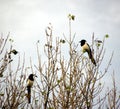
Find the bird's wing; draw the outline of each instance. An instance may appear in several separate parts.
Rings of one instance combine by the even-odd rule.
[[[31,88],[33,84],[33,83],[34,82],[29,79],[27,79],[27,85],[28,97],[28,103],[31,103]]]
[[[88,52],[87,50],[90,60],[91,58],[92,63],[96,66],[96,63],[94,58],[90,47],[89,44],[87,44],[89,48]]]
[[[88,43],[86,43],[86,47],[87,45],[86,50],[86,51],[88,54],[89,58],[92,58],[92,52],[90,47]]]

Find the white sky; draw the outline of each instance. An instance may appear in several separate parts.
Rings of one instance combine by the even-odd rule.
[[[61,37],[64,32],[67,36],[68,34],[68,22],[67,15],[70,13],[76,15],[75,20],[72,24],[72,28],[73,34],[76,33],[76,41],[80,40],[84,38],[85,39],[90,43],[91,43],[91,37],[93,32],[95,33],[95,37],[101,39],[102,39],[105,34],[109,34],[110,38],[107,41],[105,47],[107,49],[106,54],[106,61],[107,61],[111,54],[113,50],[114,52],[114,56],[111,70],[108,78],[112,79],[111,78],[111,75],[114,68],[116,74],[117,84],[118,86],[120,83],[119,79],[120,63],[120,46],[119,40],[120,38],[120,29],[119,31],[120,25],[120,0],[50,0],[52,1],[44,0],[0,0],[0,32],[4,34],[5,37],[9,31],[11,36],[14,40],[14,44],[17,49],[23,54],[25,52],[28,57],[32,56],[34,58],[36,54],[35,55],[36,49],[35,51],[37,39],[38,40],[40,40],[41,46],[44,42],[45,36],[45,32],[44,32],[47,25],[51,22],[53,26],[54,34],[54,36]]]

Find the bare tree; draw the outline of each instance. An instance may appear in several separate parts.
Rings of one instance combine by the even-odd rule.
[[[104,37],[103,41],[94,41],[94,33],[92,38],[93,42],[93,43],[91,47],[93,52],[93,47],[96,47],[94,54],[96,58],[97,66],[94,66],[89,59],[89,58],[85,57],[83,53],[82,52],[78,53],[77,50],[78,45],[74,45],[74,42],[75,34],[72,38],[71,33],[71,21],[75,19],[75,16],[71,15],[69,15],[69,39],[65,38],[65,34],[63,39],[56,38],[56,45],[53,45],[52,28],[53,27],[47,27],[46,32],[46,37],[47,41],[45,45],[45,53],[47,57],[47,62],[45,62],[42,66],[40,55],[38,50],[38,57],[39,63],[38,67],[36,66],[41,78],[40,79],[41,83],[38,84],[38,89],[40,90],[42,98],[44,102],[42,106],[42,108],[47,109],[45,108],[66,109],[78,109],[76,108],[85,109],[92,109],[94,106],[99,104],[98,100],[95,101],[94,98],[99,99],[99,95],[103,88],[101,81],[100,81],[107,72],[109,67],[111,63],[112,55],[108,63],[108,64],[103,72],[100,72],[100,67],[102,63],[104,57],[105,51],[104,49],[105,37]],[[68,54],[69,55],[67,59],[65,59],[65,54],[62,53],[62,49],[64,49],[64,44],[65,44],[67,43],[69,47]]]
[[[5,51],[5,47],[7,46],[8,39],[9,37],[9,33],[8,36],[5,38],[4,39],[1,35],[0,42],[0,55],[4,57],[1,57],[0,62],[0,76],[1,74],[0,79],[0,108],[5,109],[17,109],[19,105],[21,105],[25,100],[24,101],[25,91],[25,85],[24,87],[25,76],[23,72],[24,66],[24,62],[23,61],[23,65],[21,68],[20,65],[20,58],[19,56],[18,64],[16,70],[17,71],[13,70],[12,69],[12,63],[14,59],[13,60],[12,55],[16,55],[18,53],[17,50],[13,49],[12,45],[10,45],[10,48]],[[12,39],[9,39],[10,42],[12,42]]]
[[[51,24],[45,29],[46,37],[46,41],[44,47],[44,54],[41,54],[39,50],[43,48],[39,44],[39,40],[37,43],[37,54],[36,58],[38,58],[38,64],[32,64],[32,58],[30,58],[30,66],[25,66],[25,55],[22,63],[18,52],[11,44],[9,48],[5,52],[5,47],[8,41],[12,41],[12,39],[8,40],[9,38],[9,33],[5,40],[2,36],[0,39],[0,57],[1,55],[0,62],[0,108],[7,109],[16,109],[18,108],[23,109],[27,108],[34,109],[93,109],[96,105],[100,109],[104,108],[102,107],[113,109],[118,109],[120,102],[118,97],[117,99],[117,94],[115,82],[115,78],[113,78],[113,89],[108,91],[102,99],[99,94],[103,91],[104,86],[101,80],[105,75],[107,73],[110,66],[113,54],[111,56],[105,69],[103,70],[100,68],[103,63],[105,53],[104,44],[107,36],[104,37],[102,41],[100,40],[95,40],[94,33],[91,39],[92,39],[91,49],[96,61],[97,65],[95,66],[87,56],[82,52],[77,49],[81,49],[79,45],[75,43],[75,33],[72,37],[71,27],[71,23],[76,19],[74,15],[69,14],[68,18],[69,20],[69,37],[63,36],[62,38],[58,37],[54,38],[53,35],[53,29]],[[31,73],[35,73],[39,77],[35,81],[33,86],[31,90],[31,104],[28,104],[28,101],[26,91],[26,80],[28,75],[27,72],[29,69]],[[18,62],[16,68],[13,69],[14,55],[18,57]],[[42,55],[45,55],[46,57],[43,62]],[[65,50],[67,54],[63,54]],[[67,45],[68,49],[65,48]]]

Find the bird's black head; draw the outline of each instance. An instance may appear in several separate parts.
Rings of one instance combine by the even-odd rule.
[[[34,80],[34,77],[38,77],[34,74],[30,74],[28,78],[28,79],[33,80]]]
[[[84,40],[78,41],[82,44],[80,45],[83,46],[85,44],[86,40],[82,39]]]

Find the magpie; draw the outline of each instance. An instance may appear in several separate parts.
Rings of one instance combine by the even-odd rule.
[[[96,63],[92,53],[91,49],[89,45],[86,41],[87,40],[82,39],[84,40],[78,41],[82,44],[81,45],[83,52],[87,52],[89,57],[94,65],[96,66]]]
[[[27,86],[28,98],[28,103],[31,103],[31,89],[33,85],[34,79],[34,77],[38,77],[34,74],[30,74],[27,80]]]

